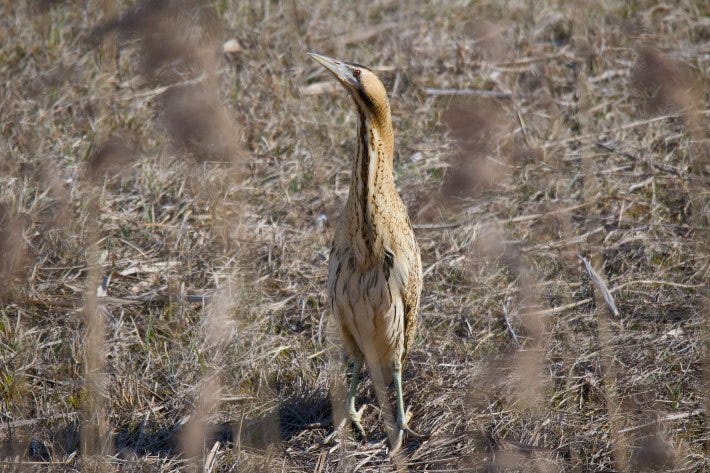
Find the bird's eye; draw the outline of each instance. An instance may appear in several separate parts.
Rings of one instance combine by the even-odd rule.
[[[354,69],[353,74],[356,78],[359,78],[361,74],[361,71],[358,69]]]

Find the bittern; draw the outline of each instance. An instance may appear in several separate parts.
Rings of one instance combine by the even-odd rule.
[[[355,408],[355,397],[361,368],[364,360],[377,389],[393,383],[396,396],[396,426],[389,432],[393,452],[400,447],[404,432],[416,435],[407,427],[402,388],[402,366],[415,337],[422,282],[420,253],[407,211],[396,189],[393,173],[394,136],[390,107],[385,87],[372,70],[359,64],[348,63],[313,53],[308,54],[332,73],[353,99],[358,114],[357,137],[357,151],[353,158],[349,193],[343,214],[337,224],[330,254],[327,286],[331,309],[338,323],[345,348],[353,363],[352,375],[346,399],[346,415],[364,438],[359,412]]]

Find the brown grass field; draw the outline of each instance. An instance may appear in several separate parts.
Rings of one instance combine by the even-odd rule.
[[[0,471],[287,471],[571,472],[710,471],[707,416],[710,369],[708,357],[710,166],[710,4],[700,1],[393,1],[251,0],[123,2],[0,1]],[[306,53],[311,50],[373,67],[389,90],[396,133],[395,176],[422,249],[424,284],[419,334],[404,373],[405,394],[419,438],[409,437],[398,455],[389,456],[383,415],[367,374],[359,389],[368,439],[347,432],[334,444],[322,445],[341,407],[344,384],[343,354],[326,300],[325,283],[330,239],[348,188],[356,115],[346,95]]]

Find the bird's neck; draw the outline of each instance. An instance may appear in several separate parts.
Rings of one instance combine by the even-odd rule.
[[[391,119],[376,121],[359,112],[357,133],[358,137],[356,158],[353,164],[350,193],[356,195],[363,210],[367,209],[374,211],[368,204],[377,199],[394,187],[393,172],[393,133]],[[367,218],[367,212],[363,212],[364,217]]]
[[[389,201],[396,192],[393,175],[393,130],[389,111],[381,117],[375,118],[359,112],[358,117],[358,151],[353,164],[348,208],[350,233],[354,246],[359,247],[360,259],[371,261],[381,259],[384,253],[381,223],[390,205]]]

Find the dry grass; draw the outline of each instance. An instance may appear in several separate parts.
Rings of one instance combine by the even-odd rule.
[[[388,471],[700,471],[708,469],[708,248],[710,12],[703,2],[539,2],[372,2],[355,10],[348,2],[182,2],[30,2],[6,3],[0,16],[0,130],[0,441],[2,471],[177,471]],[[405,372],[405,396],[414,413],[410,426],[425,437],[408,440],[398,458],[388,457],[381,414],[368,376],[360,389],[370,441],[346,440],[335,446],[321,446],[342,381],[341,354],[326,308],[325,277],[331,226],[346,195],[355,116],[345,97],[305,55],[309,49],[373,66],[390,89],[397,138],[396,179],[417,229],[425,271],[420,333]],[[617,312],[607,306],[604,290],[613,296]],[[222,43],[235,39],[226,55]]]

